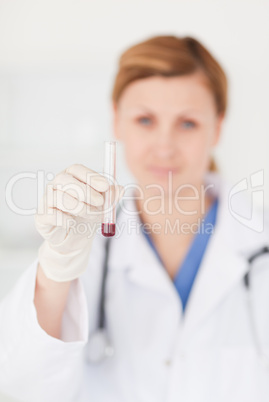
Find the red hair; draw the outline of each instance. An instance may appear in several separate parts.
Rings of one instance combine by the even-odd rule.
[[[156,75],[167,77],[186,75],[201,71],[207,79],[208,85],[214,96],[217,113],[225,115],[227,107],[227,96],[228,86],[226,74],[218,62],[206,48],[197,40],[191,37],[160,36],[156,36],[137,44],[127,49],[121,56],[119,60],[118,70],[115,79],[112,92],[112,99],[115,104],[118,102],[124,90],[131,82]],[[209,168],[211,171],[217,170],[215,163],[213,159]]]

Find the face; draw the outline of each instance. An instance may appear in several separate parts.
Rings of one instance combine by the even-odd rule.
[[[114,107],[114,136],[124,143],[125,155],[128,166],[138,183],[148,195],[161,192],[157,190],[161,185],[164,195],[168,190],[168,178],[173,192],[182,185],[199,186],[203,181],[203,177],[208,169],[212,148],[218,143],[221,125],[223,118],[217,114],[214,98],[201,72],[186,76],[170,77],[151,77],[135,81],[125,88],[118,103]]]

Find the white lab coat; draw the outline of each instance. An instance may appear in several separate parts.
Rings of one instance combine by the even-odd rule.
[[[111,247],[106,293],[106,328],[115,350],[114,356],[97,365],[87,363],[87,336],[96,329],[98,305],[103,256],[104,238],[99,234],[95,238],[88,268],[81,278],[73,281],[64,315],[61,340],[51,337],[39,326],[33,301],[37,259],[21,276],[13,289],[0,305],[0,390],[28,402],[179,402],[264,402],[269,400],[269,372],[261,363],[254,343],[247,306],[247,294],[243,284],[243,276],[249,268],[245,257],[269,242],[267,222],[263,232],[258,233],[238,222],[228,209],[228,198],[231,187],[216,174],[208,174],[206,179],[215,183],[215,191],[220,200],[215,231],[209,242],[189,298],[184,316],[180,299],[171,280],[140,232],[136,235],[139,216],[120,212],[118,227],[124,230]],[[269,357],[269,257],[261,257],[253,269],[251,287],[256,324],[262,349]],[[234,196],[233,209],[244,216],[249,216],[251,207],[243,193]],[[125,206],[135,211],[134,202],[130,200]],[[255,213],[255,219],[259,219],[259,214]]]

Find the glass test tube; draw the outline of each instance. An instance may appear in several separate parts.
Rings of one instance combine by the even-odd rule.
[[[116,141],[104,141],[104,157],[103,170],[104,176],[109,180],[110,187],[104,194],[105,197],[104,208],[102,226],[102,234],[106,237],[110,237],[115,235],[116,225],[116,211],[114,199],[115,186],[116,176]]]

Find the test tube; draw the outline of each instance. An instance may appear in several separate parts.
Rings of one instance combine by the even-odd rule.
[[[116,141],[104,141],[104,157],[103,170],[104,176],[108,179],[110,186],[108,190],[104,194],[105,199],[102,226],[102,235],[106,237],[111,237],[115,235],[116,227],[116,212],[114,196],[115,194],[116,168]]]

